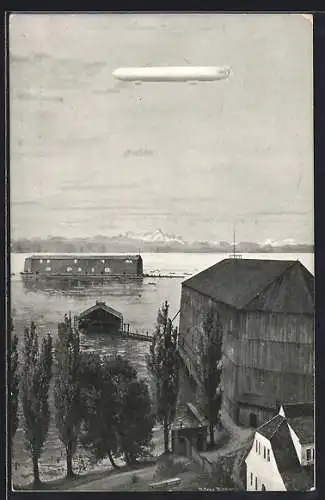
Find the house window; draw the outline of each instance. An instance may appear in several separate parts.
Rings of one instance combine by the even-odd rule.
[[[261,454],[261,446],[259,441],[258,446],[258,453]]]
[[[77,264],[78,262],[78,260],[76,258],[74,261],[74,264]]]
[[[256,454],[258,451],[258,443],[257,439],[255,443],[256,445]]]
[[[93,268],[91,268],[91,272],[94,272],[96,270]]]
[[[258,488],[258,484],[257,477],[255,477],[255,490],[259,489]]]
[[[264,484],[262,484],[261,490],[264,491],[266,491],[266,488]]]
[[[48,258],[47,263],[50,263],[50,259],[49,260]]]
[[[250,483],[252,487],[253,484],[253,473],[250,473]]]
[[[271,450],[267,449],[267,461],[270,462],[270,451]]]
[[[314,447],[312,450],[312,458],[314,461]]]
[[[80,273],[82,270],[82,268],[79,267],[78,270]]]
[[[43,262],[43,260],[41,258],[40,261],[41,265]]]
[[[263,458],[266,459],[266,448],[264,445],[263,454]]]
[[[51,271],[51,267],[47,267],[46,266],[45,271]]]
[[[311,455],[312,457],[311,452],[312,450],[311,449],[307,449],[306,451],[306,455],[307,461],[310,461],[311,459]]]
[[[129,260],[125,260],[125,263],[130,264],[134,263],[132,262],[134,261],[127,259]]]
[[[68,266],[67,268],[67,272],[73,271],[72,270],[72,268]]]
[[[106,268],[104,269],[106,273],[108,273],[112,270],[108,267],[104,267]]]

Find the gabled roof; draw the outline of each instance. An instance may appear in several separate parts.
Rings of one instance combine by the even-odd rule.
[[[309,490],[314,484],[313,468],[304,467],[300,465],[294,445],[291,436],[289,428],[289,423],[284,416],[278,414],[266,422],[255,431],[269,440],[271,445],[277,466],[287,490]]]
[[[273,435],[270,440],[272,446],[272,450],[281,476],[288,491],[292,490],[307,491],[312,487],[314,482],[313,473],[313,468],[307,469],[300,465],[293,442],[292,441],[288,425],[288,424],[284,418],[282,422],[278,427],[276,431]]]
[[[107,306],[105,302],[97,301],[95,305],[87,309],[81,313],[80,314],[77,319],[79,320],[84,318],[91,314],[93,312],[97,310],[101,309],[107,313],[116,317],[120,319],[121,320],[123,320],[123,315],[119,312],[111,307]]]
[[[270,440],[277,431],[280,425],[282,425],[283,421],[285,421],[285,418],[278,414],[266,422],[261,426],[257,429],[257,432],[262,435],[266,438]]]
[[[310,402],[304,403],[291,403],[283,404],[282,406],[284,414],[290,426],[296,434],[299,439],[301,444],[306,444],[313,443],[315,438],[314,435],[314,404]]]
[[[182,286],[191,288],[209,296],[213,299],[239,309],[312,314],[314,313],[314,279],[311,273],[298,261],[243,259],[225,259],[183,282]]]
[[[308,444],[313,443],[315,439],[314,426],[314,417],[310,416],[306,416],[302,417],[298,417],[287,419],[290,426],[296,434],[301,444]]]

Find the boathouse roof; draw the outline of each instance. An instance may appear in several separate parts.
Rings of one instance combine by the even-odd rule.
[[[218,301],[235,308],[253,311],[263,311],[299,314],[314,314],[314,276],[298,261],[243,259],[225,259],[183,282],[182,286],[191,288]]]
[[[78,317],[78,321],[85,318],[89,315],[95,311],[100,309],[103,310],[109,314],[118,318],[123,321],[123,315],[119,312],[111,307],[107,306],[105,302],[101,301],[96,301],[96,304],[82,312]]]

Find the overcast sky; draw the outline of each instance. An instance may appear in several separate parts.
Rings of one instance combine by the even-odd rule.
[[[313,242],[313,150],[312,23],[298,15],[223,15],[205,14],[115,14],[13,15],[10,20],[11,216],[12,237],[113,235],[127,231],[145,232],[160,229],[189,239],[231,240],[233,223],[237,221],[238,239],[256,241],[292,239],[302,242]],[[140,85],[115,81],[111,72],[118,67],[144,65],[229,65],[233,70],[229,80],[191,85],[187,83],[144,83]]]

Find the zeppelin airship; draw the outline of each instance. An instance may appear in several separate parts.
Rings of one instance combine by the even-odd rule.
[[[202,82],[222,80],[228,78],[230,74],[230,68],[226,67],[195,67],[191,66],[177,67],[162,67],[145,67],[123,68],[118,68],[113,72],[113,76],[119,80],[125,81],[142,82],[197,82],[202,81]]]

